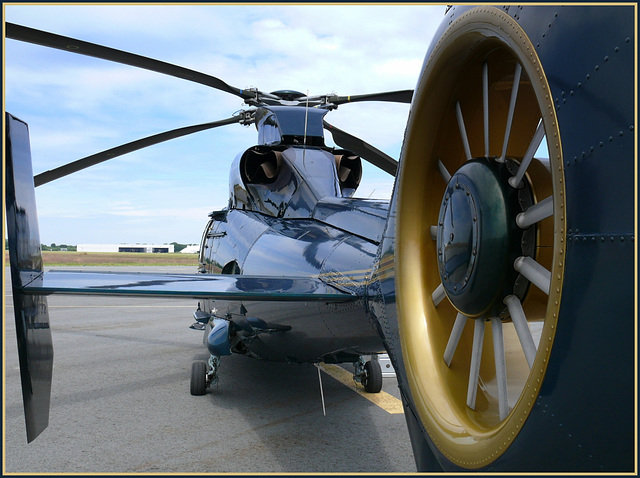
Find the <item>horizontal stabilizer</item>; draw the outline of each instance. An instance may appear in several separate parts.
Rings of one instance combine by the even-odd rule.
[[[109,272],[65,271],[46,271],[21,289],[26,294],[42,295],[57,294],[73,294],[174,297],[226,300],[231,301],[249,301],[344,302],[358,299],[357,296],[340,291],[316,278],[290,277],[270,277],[235,275],[127,273]]]

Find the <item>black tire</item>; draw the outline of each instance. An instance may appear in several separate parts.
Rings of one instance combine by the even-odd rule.
[[[205,362],[200,361],[192,363],[190,390],[191,395],[199,396],[206,394],[206,378],[207,366]]]
[[[368,361],[365,365],[365,375],[363,379],[362,383],[365,389],[369,393],[377,393],[381,392],[383,379],[382,372],[380,365],[377,361]]]

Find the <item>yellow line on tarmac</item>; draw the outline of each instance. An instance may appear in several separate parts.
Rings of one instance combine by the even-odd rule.
[[[332,377],[345,385],[384,410],[391,414],[399,414],[404,413],[401,401],[393,396],[383,391],[376,393],[368,393],[362,388],[357,386],[353,379],[353,374],[336,365],[332,364],[320,363],[316,366]]]

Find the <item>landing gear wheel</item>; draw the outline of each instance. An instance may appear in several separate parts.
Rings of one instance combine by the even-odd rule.
[[[367,361],[364,367],[365,372],[362,381],[363,386],[368,393],[379,393],[382,388],[383,380],[382,371],[380,365],[377,361]]]
[[[526,34],[514,19],[495,7],[478,7],[463,14],[449,26],[429,57],[415,93],[400,166],[396,234],[396,283],[399,330],[405,367],[402,378],[410,386],[414,409],[430,439],[451,463],[467,469],[483,468],[497,459],[520,432],[535,403],[548,363],[556,328],[564,274],[565,213],[564,174],[558,124],[545,73]],[[547,163],[535,158],[549,158]]]
[[[199,396],[206,394],[207,384],[207,363],[200,361],[192,363],[191,376],[190,389],[191,395]]]

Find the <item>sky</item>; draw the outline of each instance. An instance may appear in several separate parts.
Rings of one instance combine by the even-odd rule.
[[[180,5],[107,5],[3,4],[5,21],[11,22],[135,53],[213,75],[238,88],[256,87],[264,92],[291,89],[315,95],[332,93],[350,95],[415,88],[428,45],[444,16],[445,5],[383,4],[341,5],[198,4]],[[124,65],[21,42],[5,38],[3,59],[5,110],[29,124],[34,174],[121,144],[175,128],[227,118],[246,107],[238,97],[202,85]],[[236,155],[257,143],[256,127],[236,124],[190,135],[131,153],[36,188],[41,243],[48,244],[117,243],[199,243],[209,212],[227,206],[229,168]],[[376,102],[345,104],[325,117],[330,123],[369,142],[392,157],[399,158],[410,105]],[[394,178],[365,163],[362,182],[356,197],[390,198]],[[331,134],[326,134],[326,144],[332,146]]]

